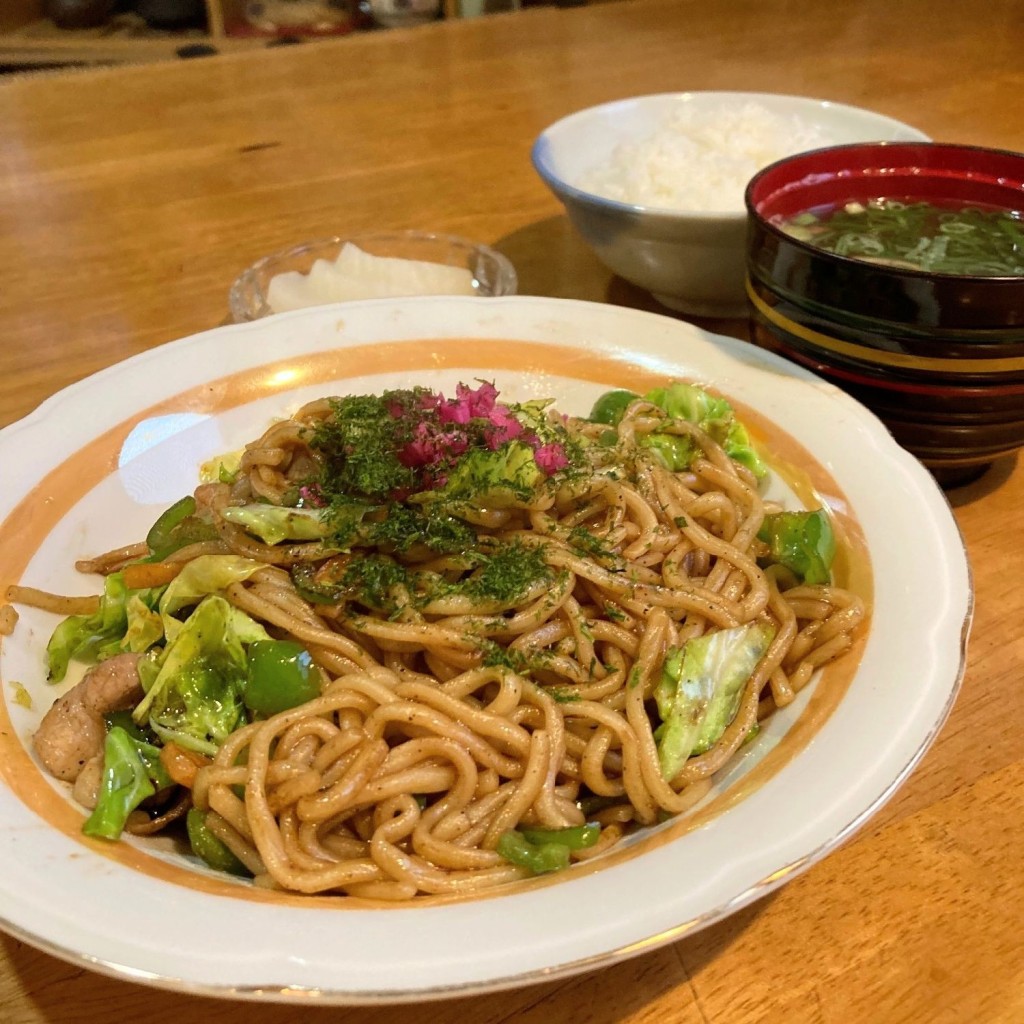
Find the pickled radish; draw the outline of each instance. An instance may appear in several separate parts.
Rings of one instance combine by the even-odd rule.
[[[335,302],[372,298],[438,294],[453,295],[475,295],[474,280],[470,270],[461,267],[395,257],[382,257],[365,252],[352,243],[345,243],[336,261],[317,259],[308,273],[292,271],[275,275],[268,284],[267,303],[275,313]]]

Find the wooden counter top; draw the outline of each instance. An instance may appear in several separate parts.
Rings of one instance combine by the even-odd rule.
[[[1024,18],[1018,0],[993,0],[981,10],[952,0],[733,0],[729,3],[628,0],[575,9],[548,8],[204,60],[0,80],[0,425],[11,422],[66,385],[127,356],[223,322],[231,280],[255,257],[299,240],[361,230],[415,228],[463,234],[494,244],[517,264],[521,292],[658,308],[644,293],[610,276],[582,244],[529,164],[530,143],[544,126],[575,109],[627,95],[688,89],[733,89],[796,93],[868,107],[914,124],[938,139],[1024,150]],[[977,609],[966,676],[952,717],[910,780],[850,843],[768,898],[689,938],[602,971],[489,997],[372,1010],[241,1004],[162,992],[92,974],[0,935],[0,1020],[5,1024],[95,1024],[143,1019],[149,1024],[213,1021],[229,1024],[450,1022],[456,1024],[988,1024],[1024,1021],[1024,587],[1024,467],[1010,457],[972,486],[950,494],[972,560]],[[743,337],[742,322],[701,325]]]

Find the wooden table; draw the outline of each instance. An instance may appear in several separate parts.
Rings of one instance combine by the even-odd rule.
[[[544,125],[578,108],[630,94],[685,89],[736,89],[798,93],[866,106],[915,124],[936,138],[1024,150],[1024,17],[1018,0],[993,0],[981,10],[954,0],[732,0],[726,3],[633,1],[566,10],[550,8],[217,59],[9,80],[0,85],[0,424],[23,416],[54,391],[119,359],[224,321],[227,289],[238,270],[263,253],[304,238],[375,228],[419,228],[463,234],[496,244],[518,265],[522,292],[655,308],[651,299],[607,273],[582,245],[529,165],[529,145]],[[775,894],[693,937],[599,972],[501,995],[414,1007],[340,1010],[248,1005],[161,993],[68,966],[10,938],[0,938],[0,1019],[6,1024],[126,1021],[315,1022],[614,1022],[974,1024],[1024,1021],[1024,684],[1024,467],[1010,458],[951,498],[973,562],[977,610],[966,677],[952,717],[912,778],[853,841]],[[743,336],[739,322],[714,327]]]

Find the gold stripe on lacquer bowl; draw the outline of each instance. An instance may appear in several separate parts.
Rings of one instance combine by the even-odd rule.
[[[760,298],[748,277],[746,288],[748,297],[757,312],[772,325],[789,334],[821,349],[864,363],[871,363],[900,369],[916,371],[924,370],[954,374],[991,374],[1024,373],[1024,357],[997,357],[980,359],[927,357],[887,351],[842,340],[809,328],[786,316]]]

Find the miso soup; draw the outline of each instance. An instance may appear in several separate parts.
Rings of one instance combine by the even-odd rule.
[[[837,255],[931,273],[979,276],[1024,276],[1024,212],[997,208],[943,206],[921,201],[904,202],[886,197],[806,211],[773,223],[795,238]]]

